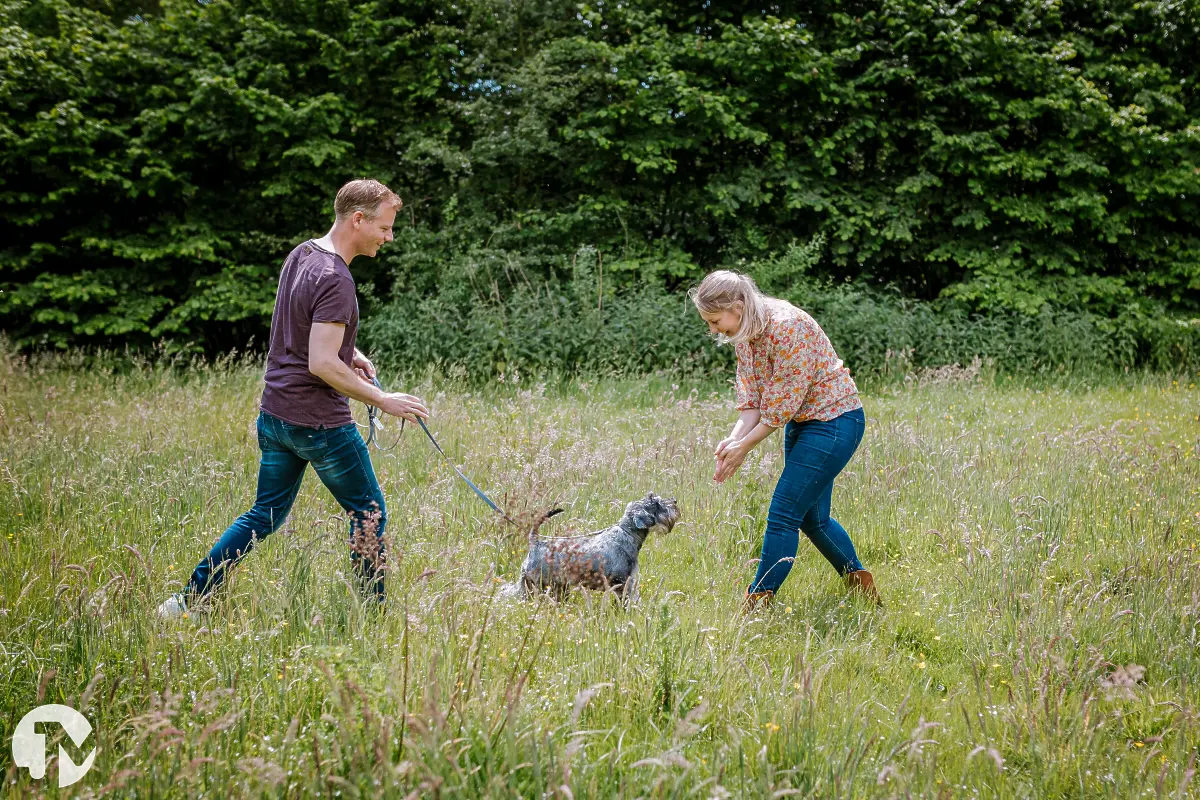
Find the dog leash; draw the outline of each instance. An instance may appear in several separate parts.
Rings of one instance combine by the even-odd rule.
[[[506,521],[515,526],[519,526],[468,477],[453,463],[430,431],[423,419],[419,416],[415,419],[433,446],[458,475],[474,492],[483,501]],[[382,428],[378,418],[379,409],[367,404],[369,433],[366,443],[368,447],[374,441],[377,449],[383,449],[376,441],[376,428]],[[372,377],[371,382],[381,391],[385,391],[376,377]],[[401,418],[401,436],[404,428],[404,418]],[[388,450],[392,449],[397,445],[393,444]]]
[[[475,493],[483,501],[505,521],[523,530],[525,529],[510,517],[495,503],[451,461],[430,431],[423,419],[417,416],[416,420],[433,446],[457,474]],[[388,448],[383,448],[377,441],[377,429],[383,429],[379,419],[379,408],[367,404],[369,433],[366,442],[368,448],[373,441],[377,449],[384,452],[394,449],[403,433],[405,419],[401,418],[401,432],[394,444]],[[539,534],[542,539],[567,539],[586,538],[606,530],[602,528],[594,532],[574,535],[546,536]],[[564,509],[556,508],[546,514],[547,519],[562,513]],[[372,377],[370,382],[381,391],[385,391],[377,378]]]

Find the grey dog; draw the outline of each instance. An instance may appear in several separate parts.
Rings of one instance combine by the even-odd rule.
[[[500,597],[506,599],[525,599],[534,593],[546,592],[561,600],[572,587],[605,590],[612,589],[628,603],[636,603],[638,599],[638,556],[649,532],[656,527],[669,532],[681,516],[674,499],[650,493],[643,499],[629,503],[620,521],[608,528],[590,535],[571,537],[543,537],[538,533],[542,523],[562,510],[555,509],[537,518],[529,533],[529,551],[517,580],[502,587]]]

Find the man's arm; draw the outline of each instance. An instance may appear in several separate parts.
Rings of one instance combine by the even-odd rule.
[[[342,349],[342,341],[346,335],[346,326],[338,322],[314,322],[308,336],[308,371],[348,397],[371,406],[380,406],[383,402],[383,393],[361,378],[338,357],[338,351]]]
[[[417,417],[428,417],[428,411],[419,399],[402,393],[385,393],[358,375],[338,357],[345,333],[345,325],[340,323],[316,322],[311,325],[309,345],[309,371],[339,392],[353,399],[381,409],[386,413],[415,421]]]

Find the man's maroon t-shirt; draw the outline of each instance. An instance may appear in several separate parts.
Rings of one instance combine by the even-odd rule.
[[[271,325],[271,333],[261,410],[291,424],[313,428],[342,426],[353,422],[347,398],[309,371],[309,340],[311,327],[314,322],[342,323],[346,326],[338,356],[349,367],[352,363],[359,318],[355,284],[347,265],[340,256],[322,249],[311,240],[295,248],[286,259],[281,273]]]

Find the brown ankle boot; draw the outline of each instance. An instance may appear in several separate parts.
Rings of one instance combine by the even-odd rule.
[[[866,570],[858,570],[848,573],[845,577],[847,587],[852,593],[856,592],[861,594],[877,606],[882,606],[881,598],[874,584],[872,573]]]
[[[764,609],[770,606],[774,596],[774,592],[769,590],[754,592],[747,590],[745,595],[742,609],[744,614],[748,614],[758,606]]]

